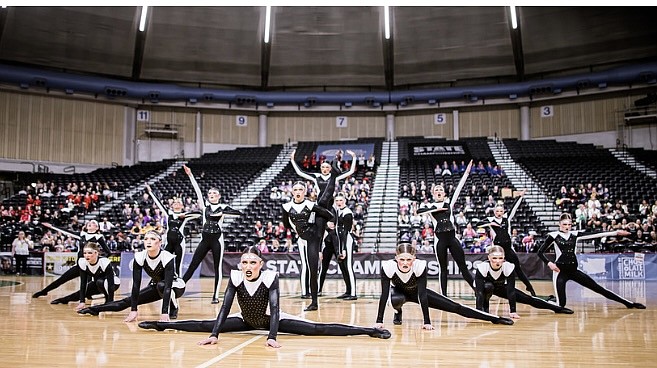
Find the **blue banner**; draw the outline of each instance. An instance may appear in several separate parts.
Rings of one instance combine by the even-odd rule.
[[[342,160],[352,160],[351,156],[345,151],[349,150],[353,151],[356,155],[357,158],[362,154],[366,161],[370,156],[372,154],[374,154],[374,147],[375,147],[373,143],[348,143],[346,142],[342,144],[334,144],[328,145],[320,144],[317,148],[316,154],[318,158],[323,154],[327,160],[334,160],[337,150],[343,150]]]

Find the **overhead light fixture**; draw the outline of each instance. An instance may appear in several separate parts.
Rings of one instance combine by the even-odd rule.
[[[264,43],[269,43],[270,36],[270,32],[271,12],[271,6],[266,6],[265,26],[264,39]]]
[[[518,24],[517,23],[516,7],[514,6],[510,6],[510,11],[512,26],[513,29],[517,29]]]
[[[139,26],[139,30],[140,32],[144,32],[145,28],[147,14],[148,10],[148,6],[142,6],[142,8]]]
[[[384,6],[384,25],[385,39],[390,39],[390,21],[389,6]]]

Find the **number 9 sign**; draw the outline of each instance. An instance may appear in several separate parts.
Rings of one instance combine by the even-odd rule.
[[[239,127],[244,127],[248,125],[248,121],[247,116],[239,115],[237,116],[236,117],[236,125]]]

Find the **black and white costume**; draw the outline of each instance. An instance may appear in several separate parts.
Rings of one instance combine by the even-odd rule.
[[[417,211],[417,214],[428,213],[432,222],[434,231],[434,248],[440,268],[439,275],[442,295],[447,295],[447,275],[448,271],[447,252],[449,250],[463,277],[472,288],[474,280],[472,275],[468,269],[466,264],[464,251],[456,237],[455,231],[456,227],[454,222],[453,209],[455,203],[467,179],[469,172],[466,170],[454,192],[453,196],[449,201],[435,202],[427,204],[422,204]]]
[[[498,324],[513,324],[512,320],[483,312],[465,305],[460,304],[427,288],[427,261],[416,259],[413,263],[411,271],[404,273],[399,269],[396,260],[386,260],[381,263],[381,282],[382,292],[379,302],[378,313],[376,323],[383,323],[386,304],[390,303],[396,312],[393,320],[394,324],[402,324],[402,306],[407,302],[419,303],[421,307],[425,324],[431,324],[429,308],[439,309],[466,317],[488,321]]]
[[[356,298],[356,292],[355,275],[353,269],[353,256],[354,240],[351,232],[353,224],[353,212],[347,207],[340,208],[333,206],[334,217],[337,221],[334,230],[329,230],[324,242],[324,247],[322,251],[322,262],[320,276],[320,283],[319,290],[322,290],[331,259],[335,256],[337,262],[342,274],[346,287],[346,293],[340,297],[347,297],[352,300]],[[338,258],[343,252],[347,255],[344,259]]]
[[[78,236],[65,230],[50,226],[53,230],[75,239],[78,241],[78,259],[83,258],[83,251],[84,245],[88,242],[94,242],[100,245],[102,251],[101,255],[108,256],[112,253],[107,245],[103,234],[98,231],[94,233],[88,233],[82,230]],[[33,298],[47,295],[47,293],[59,287],[65,283],[80,277],[80,269],[77,263],[67,270],[58,278],[41,290],[33,294]]]
[[[646,308],[641,304],[632,302],[623,298],[598,284],[589,276],[578,269],[578,261],[576,255],[577,240],[582,240],[598,238],[608,236],[617,236],[617,231],[587,234],[588,235],[579,235],[582,231],[573,231],[565,232],[558,231],[549,233],[547,238],[538,250],[538,255],[545,264],[551,262],[544,253],[553,245],[556,258],[554,262],[561,272],[553,271],[553,282],[557,298],[557,303],[561,306],[566,306],[566,282],[572,280],[593,291],[604,296],[609,299],[623,304],[628,308]]]
[[[354,173],[356,168],[356,157],[352,157],[352,164],[349,171],[341,174],[340,171],[337,167],[338,162],[334,161],[332,165],[332,172],[328,175],[324,175],[321,173],[308,173],[301,170],[295,160],[291,160],[292,165],[298,175],[313,182],[315,192],[317,196],[317,203],[324,208],[332,208],[334,199],[333,198],[335,188],[338,182],[348,177]]]
[[[319,216],[325,219],[330,219],[334,216],[330,211],[317,205],[315,202],[305,199],[300,203],[296,203],[293,198],[290,202],[283,204],[283,222],[285,227],[293,229],[299,235],[298,245],[302,266],[300,278],[301,278],[302,296],[311,295],[313,305],[317,306],[318,282],[318,269],[320,246],[324,231],[324,228],[320,228],[316,221]]]
[[[572,314],[571,310],[555,304],[550,303],[542,299],[528,295],[515,288],[515,264],[508,262],[504,262],[500,268],[495,271],[488,260],[477,265],[476,269],[475,280],[476,308],[485,312],[489,313],[489,301],[492,295],[508,299],[509,303],[510,313],[516,313],[516,302],[530,305],[539,309],[548,309],[558,313]]]
[[[171,209],[166,209],[159,198],[149,189],[148,193],[162,213],[167,215],[166,230],[166,240],[164,249],[172,253],[176,256],[176,272],[178,275],[182,275],[183,250],[185,249],[185,240],[184,229],[188,221],[201,217],[201,214],[197,212],[176,212]]]
[[[118,301],[108,302],[100,305],[92,306],[81,310],[77,313],[97,315],[101,312],[106,311],[121,311],[131,306],[131,311],[137,311],[138,305],[150,303],[162,299],[162,314],[169,314],[172,319],[177,318],[178,308],[178,303],[177,299],[183,295],[185,288],[185,282],[176,275],[175,270],[175,266],[174,255],[164,250],[160,250],[159,254],[155,258],[151,258],[148,254],[148,250],[145,250],[135,253],[133,265],[133,282],[131,296]],[[151,279],[147,286],[140,290],[142,278],[142,269]]]
[[[183,276],[185,282],[189,281],[196,269],[210,250],[212,250],[215,276],[215,281],[212,302],[218,303],[218,296],[223,275],[222,270],[223,259],[225,247],[222,225],[226,216],[241,216],[242,212],[236,210],[225,204],[213,203],[204,200],[201,190],[195,178],[190,174],[190,179],[197,195],[197,199],[199,206],[203,206],[203,214],[202,219],[203,225],[202,234],[202,238],[193,255],[192,259],[188,268]]]
[[[216,320],[191,320],[171,322],[147,321],[138,324],[142,328],[162,330],[167,329],[173,329],[191,332],[210,332],[211,336],[218,337],[218,333],[257,330],[269,330],[268,339],[276,340],[278,332],[312,336],[334,336],[365,335],[381,338],[387,338],[391,336],[387,330],[333,323],[318,323],[281,312],[279,304],[279,287],[278,274],[273,271],[262,270],[257,280],[248,281],[240,270],[232,270],[223,303]],[[229,315],[235,296],[241,312]]]
[[[527,290],[534,295],[534,289],[525,273],[522,270],[518,256],[514,250],[511,243],[511,222],[516,212],[519,207],[523,197],[519,195],[516,199],[509,214],[504,214],[500,218],[493,216],[476,225],[478,227],[488,226],[491,230],[493,239],[493,244],[501,246],[505,252],[505,259],[515,265],[515,272],[518,277],[526,287]]]
[[[50,304],[66,304],[73,301],[79,300],[80,303],[84,303],[86,299],[90,299],[94,295],[103,294],[106,302],[110,302],[114,300],[114,293],[120,286],[120,280],[115,274],[112,267],[111,262],[108,258],[102,257],[98,257],[96,264],[91,264],[84,258],[78,258],[78,266],[80,270],[80,290],[64,297],[53,300]]]

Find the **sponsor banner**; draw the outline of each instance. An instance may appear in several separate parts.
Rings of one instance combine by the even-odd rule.
[[[271,253],[263,255],[265,262],[265,269],[277,271],[281,277],[294,278],[300,277],[301,260],[298,253]],[[393,253],[355,253],[353,257],[353,267],[356,278],[362,279],[367,278],[380,278],[380,265],[382,261],[395,258]],[[528,277],[535,279],[551,279],[551,272],[535,254],[518,254]],[[241,253],[225,253],[223,267],[223,275],[228,276],[231,270],[237,268]],[[439,271],[439,266],[434,254],[418,254],[416,258],[428,261],[428,273],[430,278],[437,278]],[[470,272],[474,273],[474,267],[488,258],[485,254],[466,254],[466,264]],[[212,256],[208,255],[203,261],[201,269],[201,276],[214,276]],[[462,278],[459,267],[448,254],[448,277],[454,279]],[[343,278],[336,261],[332,259],[327,274],[327,278]]]
[[[325,144],[320,144],[317,148],[316,154],[318,159],[322,154],[329,160],[333,160],[338,150],[343,150],[342,160],[352,160],[351,156],[345,151],[349,150],[353,151],[358,158],[362,154],[366,161],[374,151],[374,147],[375,147],[373,143],[349,143],[345,142],[344,144],[333,144],[329,145]],[[303,157],[296,157],[297,161],[303,159]]]
[[[43,253],[43,274],[46,276],[60,276],[71,268],[77,264],[77,252],[47,252]],[[115,254],[108,257],[112,263],[115,273],[119,272],[119,264],[121,259],[121,255]]]
[[[459,155],[465,155],[466,153],[464,147],[461,145],[424,145],[410,144],[409,150],[414,157],[427,156]]]
[[[624,253],[620,254],[578,254],[579,265],[579,269],[593,278],[599,280],[657,280],[657,254],[651,253],[647,254],[639,253]]]

